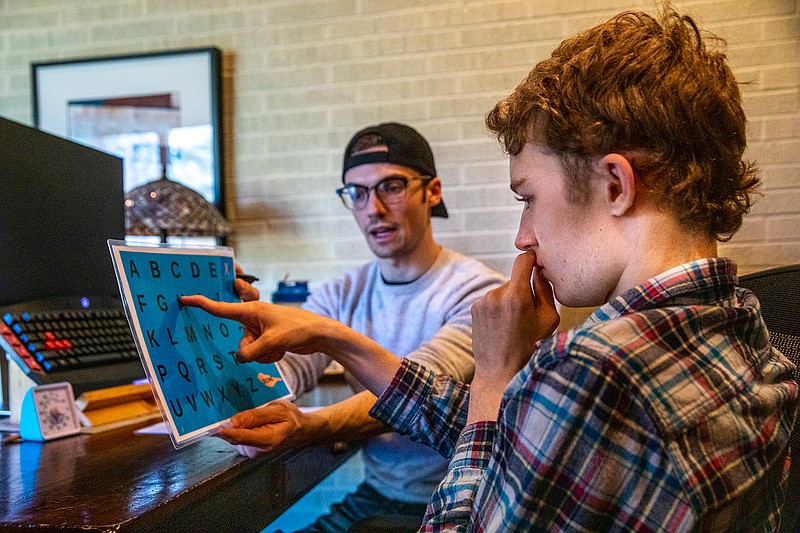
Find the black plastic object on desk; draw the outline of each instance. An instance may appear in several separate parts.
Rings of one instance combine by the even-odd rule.
[[[63,297],[33,301],[0,308],[0,353],[5,352],[29,378],[39,385],[63,381],[70,382],[76,395],[86,391],[129,383],[146,377],[119,298],[99,297]]]
[[[281,304],[298,305],[304,303],[309,294],[308,285],[308,281],[279,281],[277,290],[272,293],[272,302]]]

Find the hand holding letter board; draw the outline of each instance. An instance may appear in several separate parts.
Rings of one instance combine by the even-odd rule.
[[[149,378],[174,445],[178,448],[206,435],[212,434],[234,414],[279,399],[292,397],[275,364],[237,363],[235,356],[244,328],[235,321],[217,318],[198,309],[183,306],[178,299],[185,295],[200,294],[217,301],[232,302],[239,301],[234,289],[235,273],[232,248],[223,247],[190,249],[164,246],[128,245],[121,241],[108,241],[128,319],[146,372]]]

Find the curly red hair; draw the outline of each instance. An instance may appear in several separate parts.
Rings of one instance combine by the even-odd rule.
[[[741,226],[743,215],[749,211],[753,193],[760,183],[755,165],[743,159],[746,143],[746,122],[738,86],[722,51],[707,49],[695,21],[667,7],[659,20],[643,12],[626,12],[562,42],[547,60],[539,62],[514,91],[487,114],[486,123],[510,155],[517,155],[527,141],[539,144],[558,156],[570,180],[571,197],[577,201],[585,198],[592,161],[609,153],[622,153],[628,157],[641,184],[686,227],[722,241],[729,239]]]

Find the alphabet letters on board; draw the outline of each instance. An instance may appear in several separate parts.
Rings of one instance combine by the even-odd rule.
[[[239,363],[234,358],[244,328],[237,322],[214,317],[199,309],[185,307],[179,302],[182,295],[201,294],[216,301],[239,302],[233,287],[235,276],[232,248],[191,249],[126,245],[120,241],[109,241],[128,316],[146,372],[152,383],[173,442],[177,448],[212,432],[234,414],[291,395],[275,364]]]

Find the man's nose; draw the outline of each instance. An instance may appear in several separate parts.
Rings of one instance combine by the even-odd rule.
[[[516,248],[521,251],[527,251],[534,250],[534,247],[539,244],[536,238],[534,229],[525,225],[523,221],[521,221],[514,243]]]
[[[376,189],[372,189],[367,192],[367,202],[364,208],[368,214],[372,214],[383,213],[387,211],[386,206],[380,198],[378,194]]]

